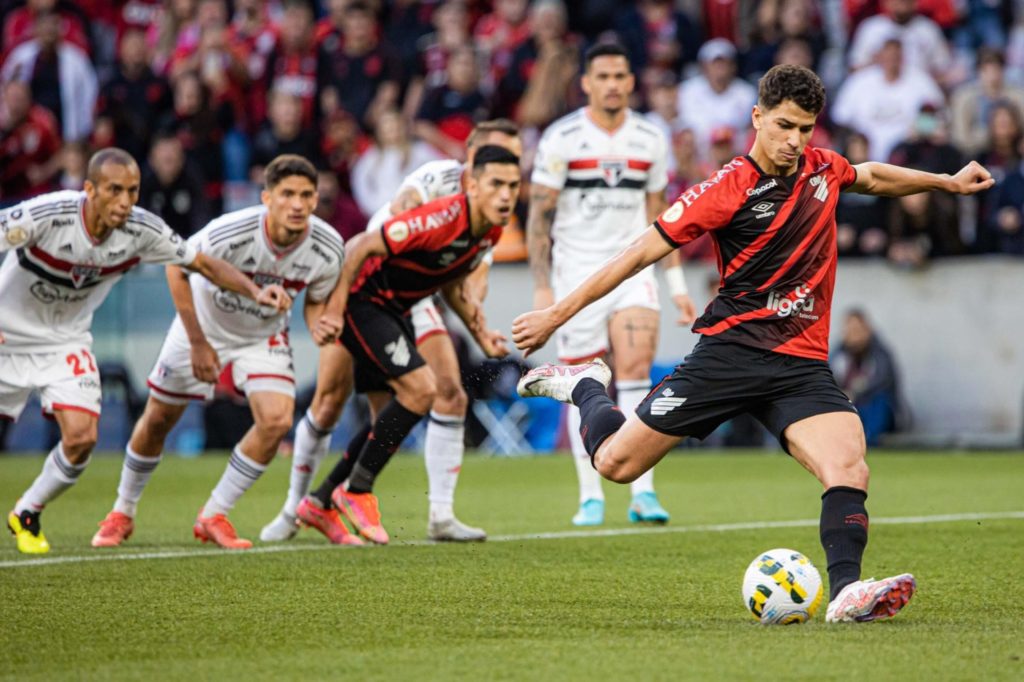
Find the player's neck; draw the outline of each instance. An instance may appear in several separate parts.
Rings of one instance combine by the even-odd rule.
[[[627,114],[626,107],[615,112],[611,112],[592,106],[588,106],[586,110],[587,114],[591,121],[604,130],[609,133],[613,133],[621,127],[625,121]]]
[[[301,232],[295,232],[275,223],[268,213],[266,221],[266,229],[269,240],[273,246],[279,249],[284,250],[289,248],[301,240],[309,228],[308,223]]]
[[[759,144],[755,141],[749,153],[749,157],[754,161],[762,172],[767,175],[772,175],[785,177],[796,172],[799,164],[799,159],[789,166],[783,167],[775,164]]]
[[[472,203],[467,195],[466,200],[470,221],[470,231],[473,237],[481,237],[491,230],[494,226],[484,215],[482,210]]]
[[[85,229],[95,242],[103,242],[115,228],[103,225],[100,220],[98,211],[94,208],[93,204],[86,199],[82,214]]]

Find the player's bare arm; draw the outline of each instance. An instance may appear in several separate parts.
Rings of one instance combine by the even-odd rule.
[[[310,329],[315,341],[319,346],[332,342],[339,336],[343,327],[342,316],[346,307],[349,291],[367,258],[387,256],[388,251],[381,231],[362,232],[347,243],[345,259],[339,281],[328,300],[324,309],[314,329]]]
[[[425,201],[417,189],[413,187],[404,187],[392,201],[390,205],[390,211],[392,216],[419,206]]]
[[[247,296],[262,305],[275,308],[279,313],[290,309],[292,301],[290,296],[280,285],[272,284],[261,289],[242,273],[233,266],[222,260],[200,252],[187,268],[198,273],[219,287]]]
[[[336,329],[325,325],[322,321],[325,308],[328,300],[314,301],[307,295],[303,309],[303,316],[307,327],[316,342],[318,333],[322,338],[331,337],[336,337],[340,331],[340,327]]]
[[[680,250],[676,249],[671,251],[667,257],[661,261],[671,298],[679,313],[676,324],[683,325],[691,323],[696,319],[696,307],[687,290],[682,268],[683,259]],[[668,207],[663,192],[649,192],[646,196],[646,212],[648,223],[652,223]]]
[[[527,243],[529,262],[534,281],[534,309],[543,309],[552,305],[554,297],[551,281],[551,230],[556,213],[559,196],[559,190],[533,183],[530,190],[530,202],[527,223]]]
[[[940,190],[958,194],[973,194],[990,188],[996,183],[990,172],[976,161],[971,161],[954,175],[930,173],[880,162],[868,162],[856,165],[857,178],[849,190],[863,194],[889,196],[903,196],[927,191]]]
[[[581,309],[606,295],[624,281],[640,272],[648,266],[669,254],[674,249],[654,227],[649,227],[645,232],[593,274],[561,301],[547,308],[526,313],[519,316],[513,322],[512,332],[515,345],[527,355],[541,348],[555,331]]]
[[[206,383],[215,383],[221,371],[221,364],[215,351],[208,341],[199,323],[196,313],[192,292],[187,273],[180,266],[168,265],[165,270],[169,289],[176,310],[188,337],[191,351],[192,372],[195,378]]]
[[[485,355],[490,358],[499,358],[507,356],[509,351],[505,343],[508,339],[498,331],[487,328],[486,319],[478,302],[466,300],[462,293],[464,282],[460,279],[442,288],[442,294],[450,307],[463,322]]]
[[[462,280],[461,291],[462,298],[481,306],[488,293],[490,265],[486,261],[481,263]]]

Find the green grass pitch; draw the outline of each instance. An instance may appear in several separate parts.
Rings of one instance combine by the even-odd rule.
[[[740,585],[744,569],[759,551],[782,545],[802,551],[825,573],[816,525],[820,490],[812,478],[782,454],[673,454],[657,469],[658,494],[674,517],[668,527],[633,533],[625,518],[629,488],[605,483],[608,520],[602,532],[572,532],[576,492],[572,465],[565,456],[509,459],[469,456],[462,471],[457,499],[459,516],[490,531],[493,541],[467,546],[425,544],[426,478],[420,457],[398,456],[377,483],[384,522],[396,542],[390,547],[330,548],[314,531],[304,531],[282,551],[229,553],[202,547],[191,538],[191,522],[225,465],[225,458],[165,459],[141,502],[136,535],[121,549],[103,552],[89,548],[89,538],[113,502],[121,457],[96,457],[78,485],[43,514],[44,528],[54,548],[43,565],[17,554],[12,538],[0,543],[0,678],[15,680],[97,679],[250,680],[348,679],[358,680],[1022,680],[1024,672],[1024,454],[873,453],[870,538],[864,576],[914,572],[920,588],[913,602],[894,620],[861,625],[826,626],[823,607],[811,624],[786,627],[757,626],[741,604]],[[277,511],[286,492],[288,460],[278,460],[231,515],[242,536],[253,538]],[[40,469],[39,457],[0,457],[0,501],[5,512]],[[771,521],[798,523],[759,528],[749,525]]]

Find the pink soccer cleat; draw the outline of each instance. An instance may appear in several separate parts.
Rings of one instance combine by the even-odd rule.
[[[311,502],[308,498],[303,498],[296,509],[296,516],[302,524],[315,529],[322,533],[333,544],[341,545],[360,546],[364,544],[359,537],[349,532],[340,517],[336,509],[324,509]]]
[[[91,546],[97,548],[118,546],[130,538],[134,530],[133,519],[125,514],[115,511],[111,511],[104,520],[99,523],[99,529],[91,540]]]

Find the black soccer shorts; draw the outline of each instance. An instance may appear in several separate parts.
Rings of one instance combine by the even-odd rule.
[[[353,355],[355,390],[359,393],[391,390],[387,382],[424,366],[425,362],[417,349],[410,317],[361,297],[356,294],[349,297],[345,313],[341,342]]]
[[[743,413],[750,413],[764,425],[786,449],[783,432],[790,424],[815,415],[833,412],[858,412],[838,386],[827,362],[773,352],[704,336],[691,354],[654,388],[637,408],[637,416],[652,429],[669,435],[705,438],[724,422]]]

